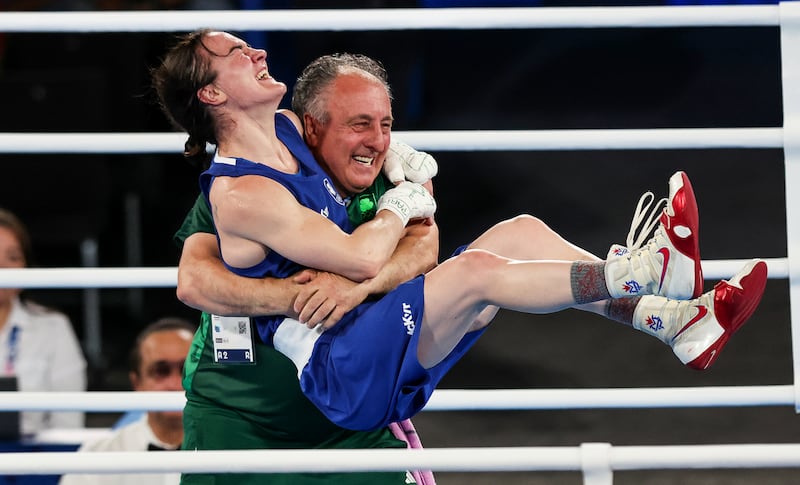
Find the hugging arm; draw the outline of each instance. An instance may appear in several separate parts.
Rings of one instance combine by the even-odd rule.
[[[289,278],[284,279],[270,278],[257,279],[238,276],[224,267],[220,258],[215,234],[199,232],[191,235],[185,240],[178,268],[177,298],[185,304],[196,309],[223,316],[242,315],[250,316],[283,314],[293,316],[292,309],[297,285]]]
[[[307,270],[285,279],[269,278],[257,279],[238,276],[227,270],[222,264],[215,235],[207,233],[195,233],[186,239],[178,268],[178,280],[177,295],[182,302],[193,308],[220,315],[285,315],[296,317],[304,307],[306,321],[319,309],[314,322],[333,326],[342,315],[360,303],[371,294],[385,293],[401,283],[435,266],[438,255],[438,229],[435,225],[411,224],[389,261],[375,277],[358,284],[337,275]],[[311,304],[306,308],[306,304],[297,305],[302,300]],[[325,305],[329,307],[327,312],[321,307]]]
[[[399,242],[391,258],[381,269],[375,277],[356,283],[331,273],[321,273],[313,280],[299,288],[299,293],[295,301],[294,310],[299,316],[299,320],[312,328],[321,322],[326,329],[336,324],[342,316],[371,295],[381,295],[393,289],[402,283],[430,270],[436,266],[438,258],[439,238],[438,228],[435,224],[417,223],[408,225],[405,235]]]

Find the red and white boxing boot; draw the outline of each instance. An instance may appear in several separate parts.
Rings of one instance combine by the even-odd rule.
[[[767,280],[767,264],[761,260],[752,260],[730,280],[720,281],[712,290],[695,299],[687,301],[673,300],[657,296],[643,296],[634,310],[633,327],[656,337],[671,346],[676,356],[686,365],[697,370],[707,369],[715,360],[732,335],[750,318],[761,300]]]
[[[701,296],[703,288],[703,280],[699,247],[699,214],[692,186],[686,174],[679,171],[669,179],[669,197],[658,201],[648,215],[646,214],[655,199],[651,192],[644,193],[638,204],[627,240],[628,247],[614,245],[609,252],[605,272],[607,286],[612,297],[617,298],[626,296],[657,295],[684,300]],[[642,247],[643,241],[658,222],[659,224],[652,236]],[[667,206],[662,210],[659,220],[655,219],[658,210],[665,202]],[[641,225],[641,231],[637,239],[634,234]]]

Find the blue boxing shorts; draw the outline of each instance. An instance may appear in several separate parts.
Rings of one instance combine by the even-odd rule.
[[[417,360],[418,335],[424,309],[424,275],[401,285],[377,301],[365,302],[350,312],[334,327],[326,331],[310,330],[295,320],[285,319],[274,333],[274,347],[292,359],[299,370],[301,390],[329,420],[342,427],[355,430],[374,430],[414,416],[423,408],[441,379],[480,337],[486,328],[468,333],[445,359],[431,369],[424,369]]]

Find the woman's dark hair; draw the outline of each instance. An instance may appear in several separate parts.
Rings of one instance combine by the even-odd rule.
[[[214,82],[217,76],[216,72],[212,71],[209,57],[203,54],[201,50],[210,53],[203,43],[205,36],[214,30],[208,29],[201,29],[179,37],[177,42],[167,53],[158,67],[152,70],[152,86],[157,95],[159,106],[168,119],[175,127],[184,131],[189,135],[185,144],[184,157],[192,164],[204,168],[208,166],[211,158],[206,149],[206,143],[217,145],[215,130],[216,124],[208,106],[198,99],[197,92],[202,87]]]

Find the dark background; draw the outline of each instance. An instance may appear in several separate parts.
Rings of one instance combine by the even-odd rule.
[[[574,29],[246,34],[249,40],[268,49],[271,73],[289,85],[303,66],[318,55],[340,51],[362,52],[385,62],[395,91],[395,130],[755,127],[782,127],[779,29],[759,28]],[[475,237],[496,221],[524,212],[537,215],[572,242],[603,256],[611,243],[623,243],[637,199],[647,189],[666,196],[669,175],[683,169],[692,177],[701,211],[701,248],[704,260],[787,256],[783,150],[744,150],[684,150],[516,152],[440,152],[436,188],[443,255]],[[661,342],[595,316],[572,311],[544,317],[501,312],[489,332],[442,383],[444,388],[576,388],[792,384],[788,281],[771,279],[762,305],[711,370],[701,373],[684,368]],[[197,194],[196,171],[177,155],[1,155],[0,204],[18,213],[30,226],[40,267],[81,266],[80,244],[87,239],[98,242],[100,266],[176,266],[178,251],[170,239]],[[0,132],[145,132],[170,130],[153,103],[148,87],[148,72],[175,36],[169,34],[8,34],[3,37],[0,82],[4,93]],[[426,446],[557,446],[599,441],[620,445],[797,442],[800,423],[791,407],[492,412],[424,412],[415,420]],[[164,315],[198,316],[175,299],[174,289],[101,290],[102,355],[92,359],[91,389],[126,389],[125,356],[134,335],[149,322]],[[796,471],[783,470],[617,472],[615,483],[681,484],[797,483]],[[579,473],[439,474],[440,485],[463,483],[582,483]],[[68,312],[79,336],[84,338],[82,290],[30,290],[30,296]],[[404,7],[415,2],[336,2],[339,7]],[[269,4],[276,7],[331,8],[328,2],[283,2]],[[125,229],[132,224],[141,226],[141,236],[132,240]],[[542,2],[542,6],[562,6],[566,3]],[[126,208],[139,208],[126,220]]]

